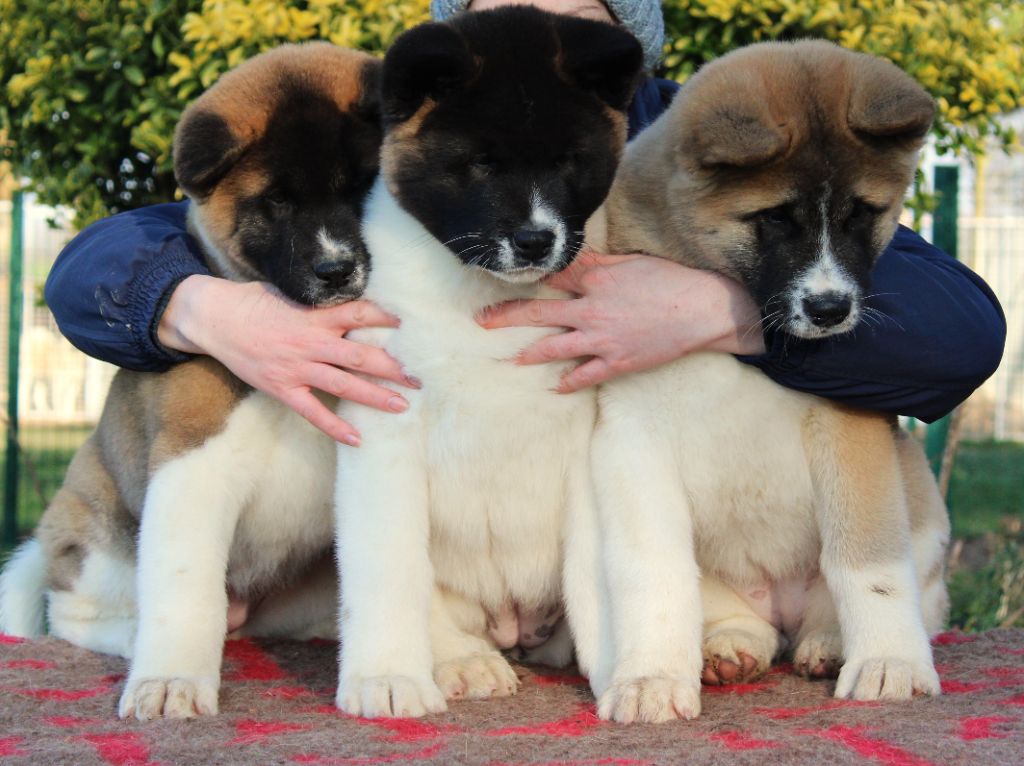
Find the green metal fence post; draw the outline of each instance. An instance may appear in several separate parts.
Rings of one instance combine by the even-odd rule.
[[[18,431],[18,386],[23,297],[22,293],[24,197],[22,191],[15,191],[12,200],[11,238],[9,280],[9,319],[8,336],[7,415],[3,525],[3,544],[10,547],[18,540],[18,520],[17,516],[19,468],[20,458]]]
[[[938,205],[933,216],[933,243],[938,247],[954,257],[958,257],[958,240],[957,233],[959,168],[955,166],[936,166],[935,171],[935,189],[938,196]],[[949,433],[951,415],[947,415],[927,427],[925,438],[925,451],[934,473],[938,476]]]

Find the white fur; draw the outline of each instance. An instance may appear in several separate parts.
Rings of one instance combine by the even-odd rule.
[[[911,689],[938,693],[921,614],[911,550],[886,568],[856,569],[842,544],[843,510],[837,499],[856,489],[835,484],[836,477],[813,476],[813,456],[805,453],[802,425],[817,399],[778,386],[758,371],[724,354],[698,353],[647,372],[612,381],[601,388],[599,421],[593,444],[594,479],[600,511],[613,629],[599,633],[600,656],[615,658],[611,669],[601,668],[591,679],[603,718],[654,721],[696,715],[702,650],[701,625],[705,624],[704,655],[737,662],[741,649],[763,669],[783,644],[783,637],[734,592],[766,582],[777,583],[824,574],[839,614],[847,662],[836,695],[863,698],[909,696]],[[805,655],[827,646],[838,627],[827,599],[806,614],[818,622],[808,627]],[[592,625],[573,625],[578,641],[593,644]],[[892,595],[883,599],[870,589],[881,581],[893,585]],[[699,569],[704,575],[704,615],[697,587]],[[906,521],[906,509],[895,504],[890,512]]]
[[[357,257],[348,244],[343,241],[331,237],[326,228],[320,228],[317,232],[317,242],[321,248],[322,257],[317,261],[335,262],[355,261],[354,269],[348,279],[349,284],[354,288],[364,285],[366,277],[366,267]]]
[[[530,224],[534,227],[540,229],[549,229],[554,235],[551,251],[552,257],[560,259],[563,255],[563,251],[566,245],[567,237],[567,228],[565,223],[545,201],[538,190],[534,189],[531,198],[531,209]]]
[[[904,560],[857,570],[845,567],[827,576],[841,623],[844,663],[834,695],[862,700],[908,698],[915,692],[938,694],[940,690],[939,678],[934,668],[929,640],[922,621],[917,578],[910,556]],[[874,589],[880,582],[904,595],[895,599],[872,597]]]
[[[19,637],[33,637],[42,635],[45,629],[43,608],[47,565],[46,558],[39,542],[33,539],[24,543],[14,551],[0,575],[0,632]]]
[[[119,712],[144,719],[159,715],[184,716],[215,713],[227,609],[226,583],[240,592],[259,582],[273,582],[275,573],[287,560],[312,556],[331,536],[330,494],[333,483],[333,448],[330,441],[276,401],[255,392],[242,401],[230,415],[224,429],[197,448],[160,466],[149,483],[140,529],[137,572],[138,626],[131,667]],[[231,555],[256,550],[260,555]]]
[[[51,632],[54,636],[94,651],[131,657],[137,627],[137,614],[135,562],[106,549],[95,548],[88,551],[72,590],[49,591],[47,614]]]
[[[814,338],[846,332],[854,327],[860,319],[860,288],[845,269],[836,259],[829,234],[828,213],[831,191],[827,186],[820,202],[820,227],[818,241],[818,257],[803,273],[797,276],[786,295],[790,314],[793,318],[790,327],[790,331],[803,337]],[[803,299],[828,293],[834,293],[852,298],[850,314],[838,325],[824,329],[815,325],[806,315],[803,305]]]
[[[379,180],[368,202],[363,232],[374,264],[365,296],[401,318],[401,328],[357,333],[355,337],[381,345],[424,383],[422,390],[409,392],[410,410],[397,416],[342,402],[338,412],[366,435],[360,450],[340,450],[336,510],[341,583],[341,663],[337,705],[352,714],[408,716],[444,709],[444,698],[433,677],[435,662],[462,663],[468,675],[480,670],[479,644],[458,635],[472,632],[464,622],[439,629],[431,615],[434,585],[492,615],[509,603],[535,609],[560,599],[562,532],[574,490],[586,481],[586,446],[593,420],[593,393],[560,395],[553,392],[565,365],[517,366],[510,361],[519,350],[551,330],[522,328],[486,331],[473,319],[482,308],[505,300],[556,294],[535,284],[513,284],[463,264],[399,206]]]

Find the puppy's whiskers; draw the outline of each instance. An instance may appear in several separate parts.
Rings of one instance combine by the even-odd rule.
[[[865,321],[873,319],[878,323],[877,326],[881,327],[887,322],[892,322],[901,332],[906,332],[906,328],[894,317],[883,311],[874,307],[862,306],[863,317]]]

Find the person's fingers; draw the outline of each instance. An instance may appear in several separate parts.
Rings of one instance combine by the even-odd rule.
[[[400,363],[380,348],[343,339],[336,339],[324,346],[322,357],[317,360],[348,370],[353,370],[415,388],[419,387],[418,381],[405,373]]]
[[[516,363],[525,365],[546,363],[561,360],[568,360],[590,355],[594,352],[586,347],[586,338],[581,332],[569,332],[546,336],[523,349],[515,358]]]
[[[288,391],[285,395],[281,397],[281,401],[292,409],[314,426],[335,441],[356,447],[360,446],[361,438],[359,432],[320,401],[308,388],[296,388]]]
[[[399,394],[362,378],[326,364],[316,364],[309,367],[303,379],[308,385],[342,399],[359,403],[387,412],[404,412],[408,407],[408,401]]]
[[[563,376],[557,389],[558,393],[571,393],[603,382],[611,378],[614,372],[608,362],[600,358],[594,358],[583,363],[567,373]]]
[[[398,318],[382,309],[372,302],[364,300],[356,300],[334,306],[313,311],[312,315],[324,326],[332,327],[343,331],[357,328],[374,326],[397,327],[400,323]]]
[[[478,315],[477,320],[480,325],[488,329],[493,329],[512,326],[532,326],[575,327],[575,300],[536,299],[523,301],[511,301],[488,308]]]

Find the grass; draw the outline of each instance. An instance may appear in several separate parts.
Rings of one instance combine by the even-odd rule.
[[[954,542],[948,579],[952,605],[950,623],[965,630],[984,630],[995,627],[1024,627],[1024,444],[1003,442],[970,442],[962,445],[958,451],[950,486],[950,505]]]
[[[950,487],[950,504],[954,543],[949,576],[952,605],[951,624],[967,630],[981,630],[1001,626],[1024,627],[1024,444],[1004,442],[967,442],[960,445]],[[60,486],[65,468],[73,453],[90,432],[90,427],[22,428],[20,435],[23,458],[19,477],[18,528],[23,535],[32,530],[48,501]]]
[[[1024,518],[1024,443],[991,442],[965,442],[958,450],[951,479],[949,501],[954,538],[972,538],[998,531],[1006,518]]]
[[[24,535],[32,530],[49,501],[62,484],[65,470],[74,453],[92,430],[92,426],[22,427],[19,434],[19,443],[21,447],[21,459],[19,463],[17,517],[19,532]],[[0,432],[0,437],[6,445],[7,432]]]

